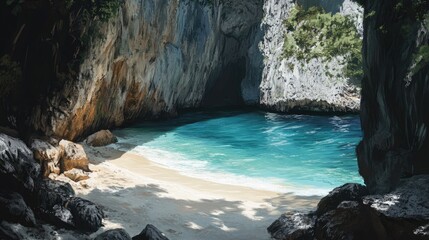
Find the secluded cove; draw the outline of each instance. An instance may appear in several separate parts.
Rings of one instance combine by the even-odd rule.
[[[179,171],[183,174],[216,182],[246,186],[258,189],[282,192],[293,192],[300,195],[321,195],[326,193],[337,186],[347,182],[363,182],[358,174],[355,153],[355,147],[361,137],[359,117],[354,115],[342,116],[320,116],[275,114],[258,111],[212,111],[208,112],[186,113],[175,119],[158,122],[146,122],[115,131],[120,140],[116,147],[122,150],[134,152],[162,165]]]

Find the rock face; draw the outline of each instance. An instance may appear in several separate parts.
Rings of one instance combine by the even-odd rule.
[[[281,112],[290,111],[329,112],[358,112],[359,108],[360,96],[359,87],[352,83],[350,83],[350,79],[344,75],[344,65],[339,58],[335,58],[330,61],[325,61],[319,58],[311,59],[308,63],[303,60],[299,60],[292,56],[282,56],[283,52],[284,40],[287,29],[284,24],[284,20],[289,16],[290,12],[294,5],[294,1],[288,0],[283,1],[273,0],[267,0],[264,6],[265,16],[262,23],[265,27],[265,33],[262,43],[262,53],[265,59],[260,88],[260,104],[265,108]],[[350,16],[354,19],[358,32],[362,32],[362,25],[363,9],[353,2],[349,0],[332,2],[320,1],[306,1],[302,0],[297,2],[305,7],[318,6],[323,8],[328,12],[334,13],[339,12],[343,15]]]
[[[117,138],[108,130],[101,130],[87,137],[88,138],[84,141],[89,145],[94,147],[105,146],[117,142]]]
[[[263,0],[196,1],[192,0],[179,1],[153,0],[144,1],[132,0],[126,1],[116,17],[106,23],[90,26],[94,35],[83,58],[69,60],[74,63],[81,61],[71,74],[60,67],[64,64],[55,62],[63,72],[54,72],[49,76],[56,84],[56,91],[49,95],[48,99],[32,107],[29,121],[22,123],[31,129],[66,139],[75,140],[98,130],[115,126],[143,117],[152,118],[175,115],[178,109],[211,106],[242,105],[241,81],[247,76],[250,62],[248,51],[258,29],[263,13]],[[28,71],[29,76],[34,76],[31,80],[46,85],[46,80]],[[66,61],[66,56],[59,56],[49,61]],[[61,49],[70,47],[60,40],[57,47]],[[57,79],[71,75],[73,79],[66,79],[62,82]],[[17,47],[27,48],[27,44],[20,42]],[[29,54],[33,54],[36,50],[32,48]],[[35,26],[34,31],[43,30]],[[27,27],[22,32],[27,35]],[[252,101],[257,102],[257,95]],[[41,64],[34,61],[35,66]]]
[[[265,108],[277,111],[358,111],[359,93],[357,88],[347,83],[347,79],[338,71],[342,67],[337,60],[327,63],[317,60],[306,63],[291,58],[281,59],[284,34],[283,22],[293,5],[292,0],[220,0],[208,1],[182,0],[178,1],[136,0],[125,1],[118,14],[107,22],[90,21],[86,24],[79,25],[80,13],[69,12],[47,0],[41,0],[35,4],[23,3],[21,12],[16,16],[7,12],[1,15],[6,19],[15,19],[14,24],[5,25],[9,38],[2,39],[0,53],[15,56],[5,62],[12,67],[26,62],[29,67],[23,68],[11,67],[10,71],[21,78],[21,91],[16,90],[16,101],[8,101],[3,108],[7,114],[0,116],[0,122],[19,129],[25,133],[41,132],[47,135],[72,140],[81,140],[89,134],[99,130],[121,125],[139,118],[156,118],[175,115],[179,109],[250,104],[260,104]],[[361,9],[349,0],[339,1],[331,11],[353,16],[358,24],[362,17]],[[326,69],[339,74],[339,77],[330,77],[324,73]],[[286,66],[292,62],[296,63],[296,68],[291,71]],[[47,43],[41,36],[52,35],[51,42]],[[316,0],[310,3],[317,5],[325,1]]]
[[[371,193],[384,193],[392,190],[397,184],[401,176],[429,173],[429,140],[428,135],[429,117],[427,109],[429,102],[429,68],[424,53],[428,46],[429,32],[420,14],[428,11],[427,3],[416,1],[405,2],[402,8],[396,8],[396,1],[361,1],[365,8],[365,14],[374,13],[369,17],[365,18],[364,25],[364,44],[363,48],[364,70],[365,75],[362,85],[361,119],[364,136],[357,149],[359,171]],[[406,9],[416,9],[410,12]],[[379,26],[384,26],[380,31]]]
[[[315,213],[302,214],[300,213],[289,213],[283,215],[268,228],[269,232],[274,239],[288,240],[297,239],[386,239],[393,239],[397,240],[404,239],[428,239],[427,228],[429,221],[429,204],[427,200],[429,192],[429,175],[422,175],[402,180],[396,190],[388,194],[380,195],[365,195],[368,191],[364,186],[355,184],[347,184],[341,187],[334,189],[330,194],[323,198]]]

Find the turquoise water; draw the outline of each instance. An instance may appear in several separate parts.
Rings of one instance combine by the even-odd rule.
[[[158,122],[151,122],[132,126],[128,128],[115,131],[120,140],[116,146],[121,149],[135,152],[163,165],[176,169],[184,174],[220,182],[248,186],[260,189],[272,190],[282,192],[294,192],[300,194],[324,194],[333,188],[347,182],[363,182],[358,174],[355,147],[361,137],[360,124],[358,116],[324,116],[286,115],[256,111],[229,111],[227,112],[209,112],[187,113],[176,119]]]

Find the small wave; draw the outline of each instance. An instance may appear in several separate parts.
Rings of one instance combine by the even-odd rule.
[[[302,195],[322,195],[328,192],[332,188],[353,179],[358,180],[356,159],[354,155],[354,147],[360,136],[359,119],[355,116],[346,118],[342,117],[309,116],[303,115],[284,115],[272,113],[218,114],[205,113],[197,114],[194,113],[182,116],[175,120],[153,124],[142,124],[132,128],[118,130],[120,141],[115,147],[125,151],[132,151],[168,168],[174,169],[185,175],[220,183],[237,185],[278,192],[291,192]]]

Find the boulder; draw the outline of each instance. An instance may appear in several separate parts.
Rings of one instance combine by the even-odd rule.
[[[75,224],[74,225],[73,217],[70,211],[66,208],[60,205],[55,205],[51,210],[47,211],[45,211],[45,216],[49,222],[56,226],[64,228],[74,228]]]
[[[59,145],[63,151],[63,155],[60,161],[60,168],[62,172],[64,172],[70,170],[74,168],[81,169],[85,171],[90,171],[88,165],[89,165],[89,161],[82,145],[78,144],[65,140],[60,140]]]
[[[274,239],[316,239],[320,240],[343,239],[379,239],[383,240],[422,239],[429,239],[429,204],[427,200],[429,197],[429,175],[421,175],[406,179],[402,179],[396,189],[388,194],[368,195],[366,188],[361,185],[355,184],[347,184],[334,190],[320,201],[315,218],[314,224],[309,220],[310,214],[288,214],[284,215],[271,225],[268,229]],[[314,229],[314,234],[313,238],[304,238],[309,235],[303,234],[299,227],[304,223],[309,223],[306,227],[301,229]],[[303,233],[311,232],[307,230]]]
[[[131,238],[129,234],[123,229],[113,229],[102,233],[95,238],[94,240],[131,240]]]
[[[315,228],[315,238],[320,240],[327,239],[338,240],[342,239],[355,240],[373,239],[388,240],[386,230],[380,221],[376,214],[374,214],[358,202],[348,201],[340,204],[337,209],[328,212],[317,218]]]
[[[56,147],[52,145],[48,142],[40,139],[34,139],[31,144],[31,150],[33,151],[34,157],[35,159],[40,161],[41,162],[45,161],[49,162],[53,162],[57,164],[58,164],[61,157],[61,148]]]
[[[387,194],[370,195],[363,198],[363,204],[374,212],[379,216],[382,223],[385,227],[389,234],[389,239],[429,239],[427,227],[429,223],[429,175],[418,175],[407,179],[402,179],[395,190]]]
[[[319,216],[329,211],[336,209],[339,204],[344,201],[358,201],[364,196],[368,194],[368,190],[364,185],[353,183],[348,183],[336,188],[330,192],[327,196],[323,197],[318,204],[316,214]]]
[[[64,174],[65,176],[72,180],[76,182],[89,179],[89,173],[84,171],[80,169],[71,169],[73,170],[65,171]]]
[[[46,221],[56,226],[66,228],[70,228],[74,227],[73,217],[70,211],[64,207],[70,199],[76,194],[73,189],[69,183],[62,182],[58,181],[54,181],[50,179],[44,179],[37,182],[36,187],[37,189],[35,193],[35,206],[37,206],[36,212]]]
[[[22,194],[32,193],[34,186],[34,181],[40,174],[40,165],[34,161],[32,151],[20,140],[0,133],[0,189],[13,189],[18,191]]]
[[[54,181],[50,179],[44,179],[37,182],[37,190],[35,193],[35,199],[36,203],[35,206],[38,206],[40,210],[45,211],[51,211],[55,205],[65,206],[65,205],[69,200],[70,198],[74,197],[75,193],[71,185],[68,183],[58,181]]]
[[[34,154],[34,158],[40,162],[42,169],[42,174],[44,177],[48,177],[50,173],[60,174],[59,162],[62,156],[62,151],[60,147],[56,147],[49,142],[38,139],[34,139],[31,144],[31,148]]]
[[[85,141],[85,143],[89,145],[94,147],[105,146],[117,142],[117,138],[108,130],[101,130],[87,137],[87,138]]]
[[[35,197],[36,201],[35,203],[41,216],[47,221],[57,226],[62,227],[70,228],[74,227],[80,230],[88,232],[96,232],[102,225],[102,219],[104,215],[100,207],[89,201],[78,197],[74,197],[75,193],[70,184],[68,183],[58,181],[54,181],[50,179],[43,179],[38,182]]]
[[[22,224],[22,225],[31,227],[36,225],[35,217],[33,211],[28,207],[23,198],[19,193],[13,192],[0,192],[0,214],[1,218],[8,221]]]
[[[132,240],[168,240],[168,238],[158,229],[154,226],[150,224],[148,224],[143,230],[140,234],[133,237]]]
[[[43,162],[42,165],[42,175],[45,177],[50,177],[48,176],[52,173],[58,175],[62,172],[61,171],[59,165],[58,165],[53,162]]]
[[[299,213],[287,213],[284,214],[272,224],[267,228],[268,231],[273,239],[282,240],[314,240],[314,232],[315,216],[311,213],[307,214]]]
[[[416,176],[406,179],[401,180],[399,186],[391,193],[380,195],[371,195],[363,197],[363,203],[378,212],[389,218],[403,219],[416,220],[416,221],[425,220],[429,222],[429,175],[419,175],[421,176]]]
[[[94,232],[98,230],[102,225],[102,221],[104,214],[100,207],[92,202],[78,197],[73,197],[75,198],[70,199],[66,206],[70,211],[73,215],[74,223],[77,229],[88,232]]]
[[[3,220],[0,220],[0,239],[15,240],[19,240],[23,239],[23,236],[11,226],[11,224]]]

